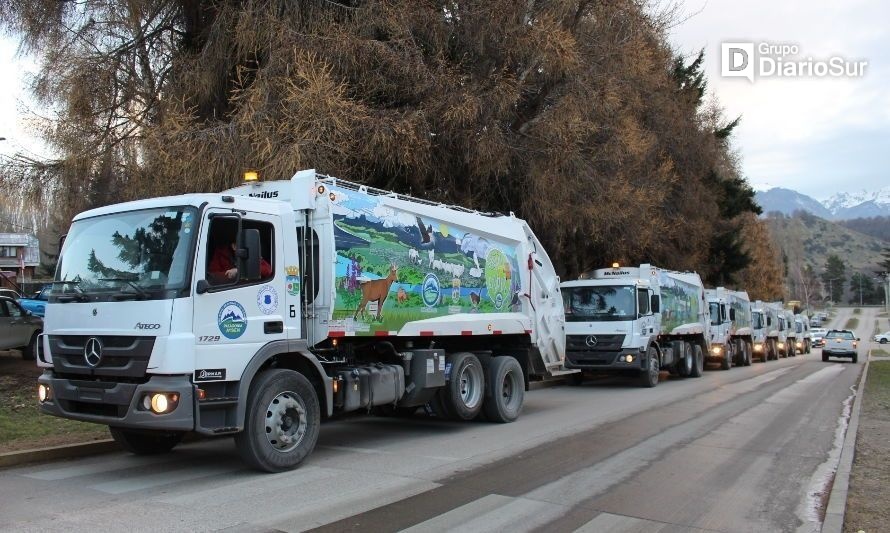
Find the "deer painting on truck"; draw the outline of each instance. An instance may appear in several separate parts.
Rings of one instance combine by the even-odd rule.
[[[376,320],[380,321],[383,307],[393,283],[397,278],[397,268],[395,264],[390,264],[390,274],[385,278],[362,282],[360,286],[362,295],[360,303],[353,317],[355,319],[360,313],[363,314],[369,302],[377,302],[377,309]]]

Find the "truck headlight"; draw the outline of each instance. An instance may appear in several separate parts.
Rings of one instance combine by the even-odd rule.
[[[174,411],[178,404],[179,396],[177,393],[147,393],[143,398],[143,406],[146,410],[150,410],[156,414],[162,414]]]
[[[756,343],[755,343],[753,347],[754,351],[757,352],[761,351],[763,348],[762,344]]]
[[[715,355],[720,355],[721,353],[721,347],[719,346],[713,346],[711,352]]]
[[[43,403],[47,401],[52,399],[52,391],[50,387],[44,384],[38,384],[37,391],[38,398],[39,402]]]

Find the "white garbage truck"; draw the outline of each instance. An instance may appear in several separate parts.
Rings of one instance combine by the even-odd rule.
[[[548,256],[526,222],[511,215],[487,214],[362,186],[306,170],[284,181],[255,181],[221,193],[155,198],[107,206],[76,215],[64,243],[47,309],[39,359],[38,400],[44,414],[108,425],[114,438],[133,453],[159,453],[172,449],[188,431],[210,436],[232,434],[244,461],[262,471],[282,471],[299,465],[315,447],[321,419],[351,411],[415,412],[421,405],[446,419],[471,420],[482,414],[491,422],[511,422],[519,416],[529,381],[562,371],[564,348],[564,317],[558,278]]]
[[[589,278],[563,282],[562,287],[566,326],[566,347],[565,368],[591,373],[619,373],[636,376],[643,387],[654,387],[658,383],[660,369],[684,376],[698,377],[702,375],[705,355],[709,350],[709,323],[703,283],[697,273],[668,271],[645,263],[637,267],[622,267],[615,263],[611,268],[596,269]]]
[[[710,322],[710,340],[711,348],[708,356],[708,360],[719,362],[722,370],[729,370],[733,363],[737,366],[747,366],[751,364],[753,348],[753,334],[750,300],[746,291],[734,291],[721,287],[714,289],[706,289],[706,297],[708,301]]]
[[[812,336],[809,318],[804,314],[794,314],[795,329],[797,337],[795,347],[797,353],[803,354],[807,354],[811,353],[812,343]]]
[[[779,358],[778,347],[779,338],[778,319],[778,313],[774,306],[770,303],[757,300],[752,304],[752,326],[753,348],[753,356],[764,362],[771,359],[775,360]]]

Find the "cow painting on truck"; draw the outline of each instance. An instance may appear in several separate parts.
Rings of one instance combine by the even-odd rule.
[[[529,381],[564,372],[564,318],[559,282],[549,257],[527,224],[511,215],[486,214],[374,189],[308,171],[297,172],[290,180],[249,183],[222,193],[157,198],[107,206],[77,215],[63,247],[48,306],[38,363],[45,371],[38,381],[41,410],[47,414],[108,425],[114,438],[133,453],[157,453],[172,449],[188,431],[208,435],[232,435],[246,463],[267,472],[295,468],[314,450],[322,418],[352,411],[414,412],[424,405],[443,419],[470,420],[482,414],[491,422],[511,422],[520,415]],[[233,239],[236,274],[213,283],[208,272],[214,250]]]

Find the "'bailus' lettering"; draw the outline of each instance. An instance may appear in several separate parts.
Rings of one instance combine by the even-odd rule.
[[[269,199],[278,197],[279,193],[278,191],[263,191],[258,193],[250,193],[249,195],[250,197],[263,198]]]

